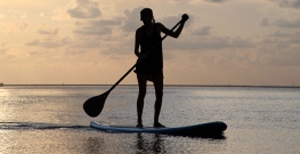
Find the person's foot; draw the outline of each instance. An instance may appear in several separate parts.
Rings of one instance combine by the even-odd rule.
[[[138,128],[143,128],[143,124],[139,123],[135,126]]]
[[[165,128],[165,126],[158,122],[156,123],[154,123],[153,127],[158,128]]]

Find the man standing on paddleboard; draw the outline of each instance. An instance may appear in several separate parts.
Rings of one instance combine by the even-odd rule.
[[[185,23],[189,18],[187,14],[182,15],[182,18],[178,29],[174,32],[170,30],[160,23],[155,23],[155,22],[152,10],[149,8],[144,8],[140,13],[140,20],[145,24],[136,30],[135,39],[135,45],[134,52],[138,59],[135,72],[136,71],[139,88],[139,92],[137,101],[137,105],[138,123],[136,127],[143,128],[142,117],[143,110],[144,104],[144,100],[146,93],[147,80],[153,82],[155,89],[156,100],[155,103],[154,123],[153,127],[166,127],[159,122],[159,117],[161,109],[162,104],[163,90],[163,65],[162,42],[162,38],[160,34],[162,32],[169,36],[176,38],[180,35]]]

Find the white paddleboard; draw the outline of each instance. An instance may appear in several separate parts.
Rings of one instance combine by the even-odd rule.
[[[118,126],[108,125],[100,122],[92,121],[91,120],[90,125],[91,127],[102,131],[114,132],[129,133],[147,133],[164,134],[180,136],[184,136],[205,137],[215,137],[222,136],[224,131],[227,129],[227,125],[223,122],[220,121],[203,123],[194,125],[177,127],[167,128],[155,128],[151,127],[139,128],[132,126]]]

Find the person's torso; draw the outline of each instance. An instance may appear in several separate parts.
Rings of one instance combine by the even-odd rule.
[[[162,58],[162,39],[160,33],[155,24],[153,26],[153,32],[149,34],[149,32],[147,35],[147,30],[145,26],[142,26],[141,47],[141,53],[143,54],[147,54],[150,59]]]

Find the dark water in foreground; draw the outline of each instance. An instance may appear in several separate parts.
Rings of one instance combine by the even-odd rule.
[[[89,127],[89,122],[93,120],[120,125],[136,125],[136,107],[137,87],[117,87],[108,97],[103,111],[98,118],[90,118],[83,112],[82,107],[83,102],[90,97],[104,92],[111,87],[79,87],[64,87],[44,87],[0,87],[0,153],[6,154],[17,153],[52,153],[63,154],[122,153],[212,153],[229,154],[233,153],[292,154],[300,154],[300,88],[255,88],[239,87],[220,88],[214,87],[210,88],[200,87],[166,87],[164,91],[164,99],[161,117],[161,122],[167,126],[180,126],[212,121],[223,121],[229,126],[224,134],[225,139],[197,138],[147,134],[135,134],[107,133],[95,130]],[[152,87],[149,87],[145,102],[144,119],[144,125],[152,126],[153,120],[154,93]]]

